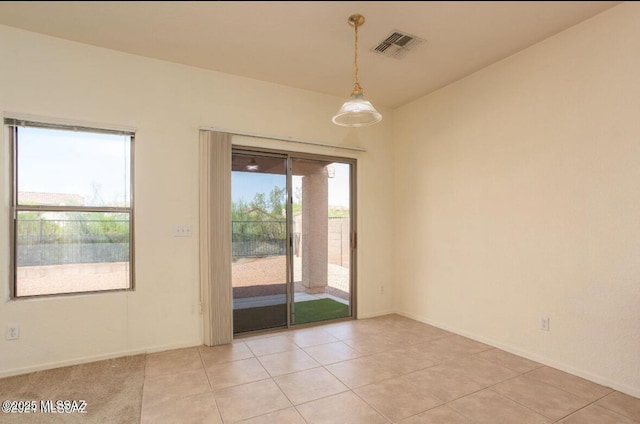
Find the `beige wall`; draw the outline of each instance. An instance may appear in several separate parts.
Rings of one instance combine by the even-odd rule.
[[[640,3],[625,3],[511,57],[395,111],[394,151],[396,187],[395,241],[396,307],[404,313],[600,382],[640,397],[640,53]],[[550,316],[550,332],[538,329],[541,315]]]
[[[335,127],[330,119],[344,99],[101,49],[0,26],[0,111],[83,122],[95,122],[136,128],[135,191],[136,291],[126,293],[109,293],[9,301],[8,260],[9,184],[6,136],[2,135],[1,187],[0,236],[2,243],[0,262],[0,323],[3,333],[6,324],[20,324],[22,337],[17,341],[0,340],[0,376],[59,365],[133,353],[202,344],[202,319],[199,311],[198,238],[173,238],[173,227],[177,224],[191,224],[197,235],[198,214],[198,129],[204,126],[312,140],[332,144],[358,146],[366,149],[367,153],[357,153],[359,172],[359,225],[362,247],[359,252],[359,314],[366,317],[392,311],[392,290],[380,295],[379,284],[392,282],[392,258],[377,246],[391,246],[392,188],[392,113],[382,109],[385,119],[381,125],[356,131]],[[288,149],[334,154],[339,150],[284,143]],[[263,140],[260,145],[277,148],[278,144]]]

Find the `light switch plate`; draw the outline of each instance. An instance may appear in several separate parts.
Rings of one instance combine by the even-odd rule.
[[[182,224],[180,225],[175,225],[174,230],[174,237],[191,237],[192,235],[192,229],[191,225]]]

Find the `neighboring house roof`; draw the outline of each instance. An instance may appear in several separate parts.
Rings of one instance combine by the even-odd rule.
[[[84,197],[76,194],[56,193],[21,192],[19,194],[19,200],[21,204],[29,204],[53,206],[84,206]]]

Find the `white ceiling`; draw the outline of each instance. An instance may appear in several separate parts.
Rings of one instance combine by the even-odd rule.
[[[354,29],[347,24],[347,18],[356,12],[364,15],[367,23],[359,29],[359,50],[360,80],[366,95],[374,104],[395,107],[411,101],[517,52],[620,3],[605,1],[446,1],[439,2],[401,1],[350,2],[324,1],[313,2],[185,1],[124,1],[67,1],[63,2],[3,1],[0,5],[0,23],[83,43],[329,94],[346,98],[353,88]],[[400,60],[373,53],[371,49],[395,30],[399,30],[428,40]]]

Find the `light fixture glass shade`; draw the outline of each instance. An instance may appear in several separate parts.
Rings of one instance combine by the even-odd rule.
[[[247,165],[246,166],[246,170],[249,171],[256,171],[259,169],[259,165],[256,163],[255,158],[251,158],[251,159]]]
[[[359,127],[371,125],[379,122],[382,120],[382,116],[364,96],[363,93],[353,92],[350,97],[343,105],[338,112],[332,119],[333,123],[343,126],[352,127]]]

